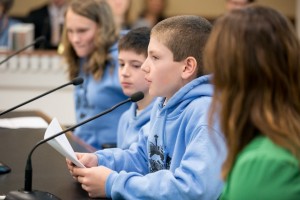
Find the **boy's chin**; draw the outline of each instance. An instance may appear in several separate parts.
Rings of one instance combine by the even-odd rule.
[[[126,89],[123,88],[123,92],[126,96],[130,97],[131,96],[135,93],[137,92],[137,91]]]
[[[149,95],[153,97],[159,97],[160,96],[159,93],[150,89],[149,90]]]

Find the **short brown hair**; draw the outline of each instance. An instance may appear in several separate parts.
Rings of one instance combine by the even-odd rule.
[[[141,54],[145,55],[146,58],[147,56],[147,50],[150,39],[150,28],[146,27],[143,27],[139,28],[133,29],[130,31],[120,39],[118,43],[118,47],[119,51],[126,50],[131,50],[135,52],[140,55]]]
[[[174,61],[181,61],[190,56],[194,57],[197,61],[197,77],[198,77],[204,74],[202,60],[202,56],[203,50],[212,27],[211,23],[207,20],[199,16],[187,15],[183,15],[181,16],[176,16],[168,18],[160,22],[154,26],[151,32],[151,35],[156,35],[159,40],[167,47],[168,47],[173,54],[174,58]]]

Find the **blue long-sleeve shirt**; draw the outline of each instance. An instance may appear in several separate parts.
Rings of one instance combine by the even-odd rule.
[[[154,100],[148,106],[141,111],[138,116],[136,115],[137,105],[136,103],[133,103],[129,109],[123,113],[119,121],[117,136],[117,147],[123,149],[128,149],[132,143],[137,142],[138,140],[139,132],[142,127],[147,123],[148,123],[150,119],[150,115]]]
[[[99,165],[104,165],[116,171],[111,173],[106,182],[106,195],[115,199],[198,199],[212,200],[218,198],[221,192],[223,185],[220,174],[222,164],[225,159],[226,153],[225,139],[219,130],[217,122],[213,128],[208,125],[208,118],[209,106],[212,99],[212,87],[209,81],[209,76],[204,76],[196,79],[186,85],[182,88],[164,105],[164,98],[159,98],[154,104],[151,115],[150,122],[142,128],[138,142],[130,146],[129,150],[113,149],[95,152],[98,157]]]

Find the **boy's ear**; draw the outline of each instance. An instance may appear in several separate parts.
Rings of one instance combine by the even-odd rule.
[[[185,79],[189,79],[195,75],[197,70],[197,62],[195,58],[193,57],[187,57],[184,61],[184,65],[182,71],[182,78]]]

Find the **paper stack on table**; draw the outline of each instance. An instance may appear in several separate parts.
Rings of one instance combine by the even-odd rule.
[[[17,117],[15,118],[4,118],[0,119],[0,127],[5,128],[13,129],[26,128],[47,128],[48,124],[45,120],[40,117]]]

